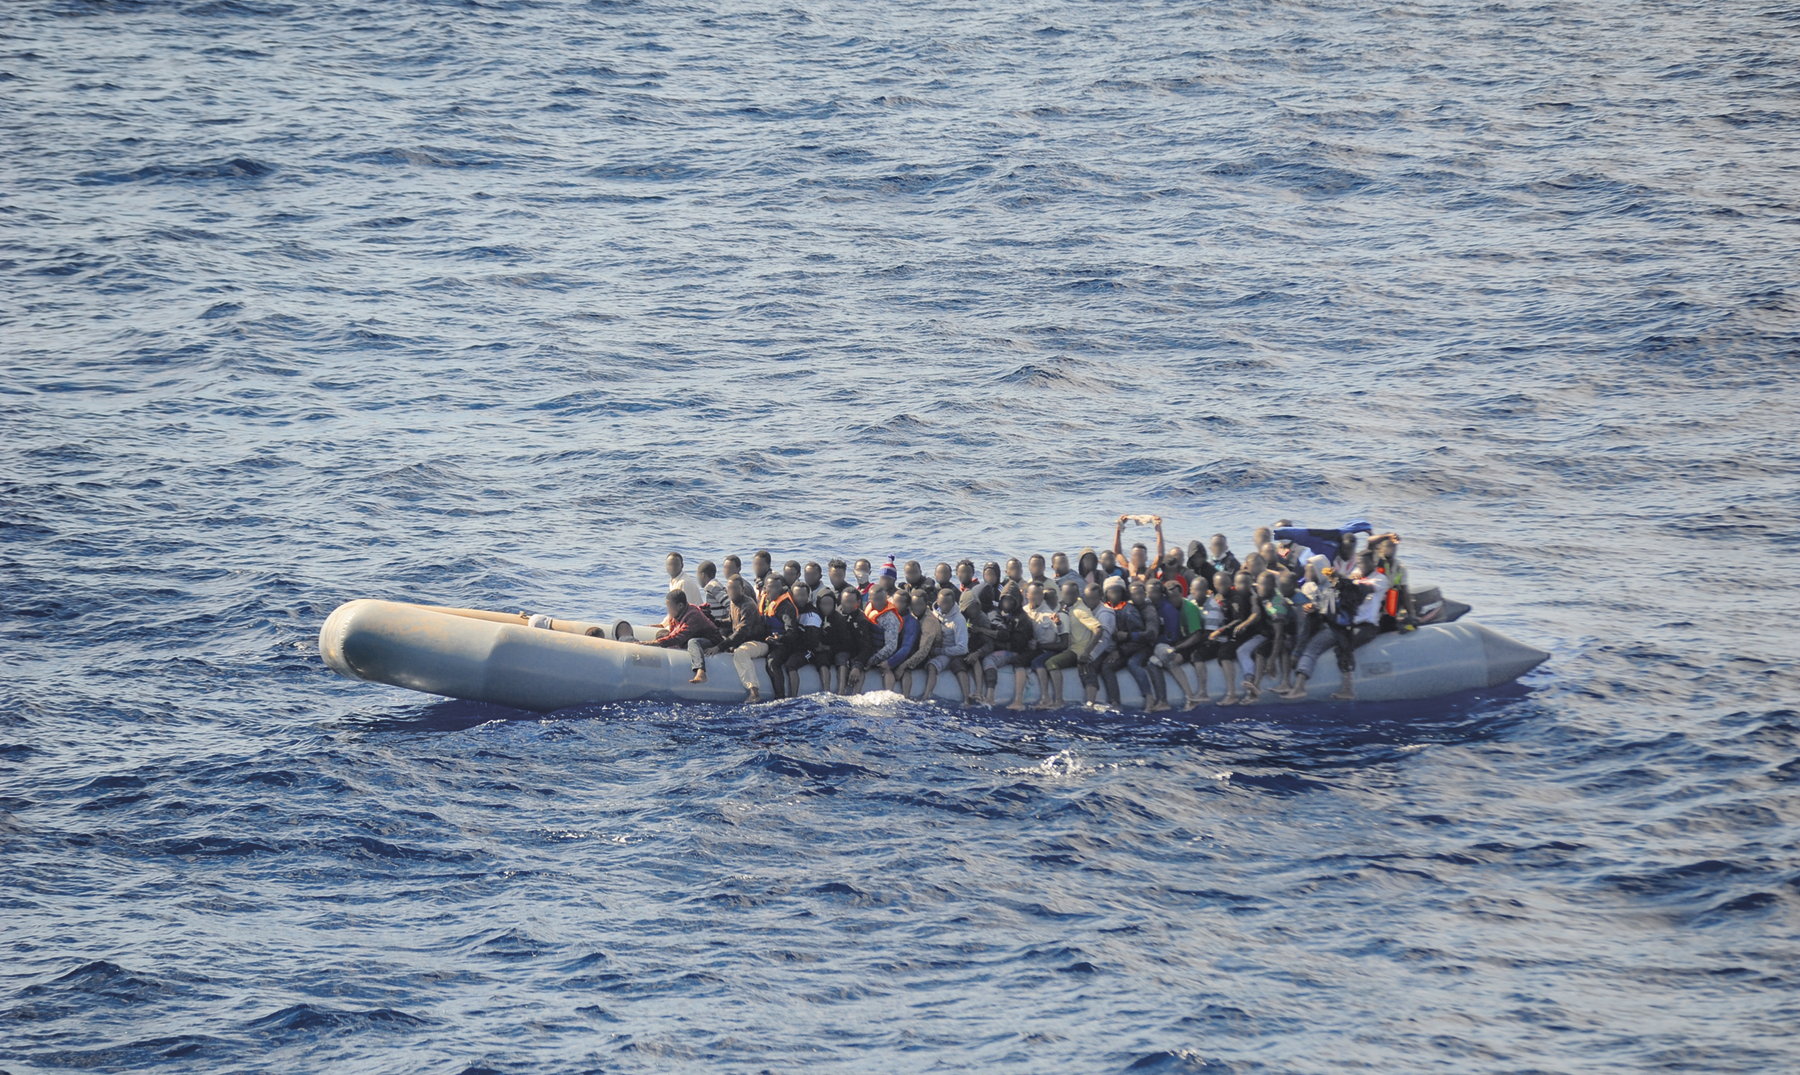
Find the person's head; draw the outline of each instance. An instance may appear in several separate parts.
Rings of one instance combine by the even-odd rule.
[[[1032,577],[1042,577],[1044,573],[1046,562],[1045,557],[1040,554],[1032,554],[1028,559],[1027,567],[1029,572]]]
[[[820,616],[829,616],[835,611],[837,602],[835,594],[829,590],[821,592],[815,602],[815,607]]]
[[[1098,565],[1100,570],[1108,572],[1114,570],[1117,566],[1117,558],[1114,552],[1108,548],[1100,552],[1098,556]]]
[[[1279,537],[1275,537],[1275,543],[1280,551],[1284,553],[1293,545],[1291,538]],[[1276,521],[1275,525],[1273,529],[1277,530],[1290,527],[1292,526],[1291,520],[1281,519]]]
[[[782,570],[782,576],[790,589],[794,583],[800,579],[802,571],[800,562],[791,560],[784,563]]]
[[[1082,593],[1082,601],[1091,609],[1097,609],[1103,600],[1102,588],[1099,584],[1090,582],[1086,586]]]
[[[1125,581],[1117,576],[1110,576],[1104,588],[1104,597],[1108,604],[1117,604],[1126,600],[1129,595],[1129,590]]]
[[[1251,574],[1252,578],[1259,574],[1266,568],[1267,564],[1261,553],[1252,552],[1243,559],[1242,566],[1243,570]]]
[[[749,600],[751,593],[740,575],[733,574],[729,578],[727,584],[727,591],[730,601],[735,604],[742,604]]]
[[[772,558],[769,550],[759,550],[753,554],[753,570],[755,577],[759,580],[764,578],[770,573],[772,565]]]
[[[1396,552],[1398,539],[1394,534],[1383,534],[1371,540],[1369,549],[1378,560],[1391,559]]]
[[[1086,548],[1079,553],[1076,566],[1076,573],[1085,577],[1091,575],[1099,569],[1099,559],[1094,549]]]
[[[1213,559],[1221,559],[1229,553],[1229,547],[1226,537],[1221,533],[1217,533],[1210,538],[1209,547]]]
[[[1145,585],[1146,597],[1151,604],[1160,604],[1165,598],[1165,587],[1161,581],[1152,579]]]
[[[1258,595],[1266,599],[1275,593],[1277,577],[1273,571],[1264,571],[1257,577],[1256,584]]]
[[[816,562],[809,562],[804,565],[802,574],[809,587],[816,590],[823,578],[821,566]]]
[[[702,585],[717,578],[717,567],[712,561],[708,560],[702,562],[696,570],[697,578]]]
[[[912,586],[916,588],[924,579],[920,562],[916,560],[908,560],[904,566],[905,580]]]
[[[1000,609],[1004,613],[1012,613],[1020,610],[1020,600],[1016,592],[1009,589],[1001,593],[999,600]]]
[[[786,593],[789,588],[786,580],[781,575],[771,575],[767,580],[765,592],[771,600]]]
[[[948,587],[939,590],[936,600],[937,609],[942,616],[949,617],[957,608],[957,596],[955,591]]]
[[[1259,547],[1258,551],[1265,562],[1271,564],[1277,562],[1280,557],[1280,552],[1275,543],[1271,541],[1265,543]]]
[[[1353,533],[1345,533],[1340,535],[1338,550],[1338,557],[1345,560],[1353,561],[1357,552],[1357,535]]]
[[[807,607],[811,604],[812,588],[806,583],[802,581],[794,584],[791,589],[791,594],[797,607]]]
[[[931,605],[930,599],[924,591],[913,591],[910,604],[912,613],[915,617],[922,617],[929,612]]]
[[[998,563],[989,561],[983,566],[983,580],[991,586],[997,586],[1001,578],[1001,568]]]
[[[1290,571],[1283,571],[1277,574],[1277,589],[1285,597],[1290,597],[1297,591],[1298,577]]]
[[[834,559],[829,562],[828,569],[828,577],[833,587],[841,589],[846,583],[848,566],[843,559]]]
[[[870,608],[877,612],[887,609],[890,605],[888,592],[883,586],[872,586],[869,595]]]
[[[944,587],[953,584],[952,566],[946,562],[940,562],[935,566],[933,577],[940,587]]]
[[[1147,585],[1142,581],[1133,581],[1129,586],[1130,599],[1135,604],[1141,606],[1147,602]]]
[[[1272,533],[1269,527],[1257,527],[1251,535],[1251,548],[1259,550],[1266,544],[1270,543],[1272,539]]]
[[[1146,565],[1148,549],[1146,544],[1139,542],[1132,545],[1130,552],[1130,564],[1141,572]]]
[[[973,584],[976,576],[976,570],[973,561],[968,559],[962,559],[956,566],[956,578],[961,588],[966,590]]]
[[[1233,581],[1233,590],[1240,594],[1247,594],[1253,591],[1255,576],[1246,569],[1237,573]]]
[[[872,562],[866,558],[860,558],[854,562],[853,566],[856,576],[860,580],[866,580],[873,570]]]
[[[1307,579],[1316,584],[1322,584],[1324,580],[1321,570],[1328,566],[1329,561],[1322,555],[1315,555],[1306,562],[1304,569]]]
[[[1005,574],[1007,578],[1016,581],[1022,578],[1023,570],[1023,566],[1020,560],[1016,558],[1009,558],[1005,567]]]
[[[1025,590],[1025,604],[1027,608],[1035,610],[1043,603],[1044,589],[1043,585],[1033,582],[1028,585]]]
[[[842,605],[842,611],[847,615],[861,612],[861,594],[856,588],[845,588],[840,594]]]
[[[741,573],[741,560],[736,554],[730,554],[723,558],[724,571],[727,578],[736,577]]]
[[[1080,599],[1082,586],[1073,581],[1062,584],[1061,591],[1061,603],[1065,606],[1071,606]]]
[[[1056,576],[1060,576],[1069,573],[1069,562],[1066,553],[1060,551],[1051,555],[1050,564],[1051,573]]]
[[[1212,581],[1212,588],[1214,593],[1221,598],[1228,597],[1232,592],[1234,584],[1234,577],[1225,571],[1216,572]]]
[[[671,621],[685,615],[688,610],[688,600],[684,591],[680,589],[668,590],[665,601]]]
[[[670,552],[666,558],[665,565],[668,575],[671,579],[679,577],[682,573],[684,566],[683,556],[676,552]]]
[[[1375,574],[1375,557],[1369,550],[1365,550],[1358,554],[1356,561],[1356,574],[1364,578]]]
[[[633,640],[635,637],[632,625],[626,621],[620,620],[614,625],[612,636],[613,640]]]
[[[1185,559],[1181,549],[1167,549],[1161,565],[1166,571],[1177,573],[1181,572],[1185,565]]]

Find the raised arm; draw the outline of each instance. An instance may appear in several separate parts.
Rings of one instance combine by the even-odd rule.
[[[1116,556],[1123,558],[1125,554],[1122,548],[1122,529],[1130,516],[1121,514],[1116,522],[1113,550]]]
[[[1153,563],[1153,568],[1160,568],[1163,563],[1166,553],[1161,516],[1153,516],[1154,521],[1156,540],[1156,557]]]

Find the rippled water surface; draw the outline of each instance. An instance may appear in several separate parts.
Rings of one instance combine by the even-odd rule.
[[[1800,15],[1785,4],[888,4],[13,2],[0,20],[0,1067],[9,1072],[1153,1071],[1775,1071],[1800,1067],[1800,728],[1791,563],[1800,547]],[[636,620],[657,606],[661,553],[984,557],[1102,544],[1119,511],[1160,511],[1179,541],[1289,517],[1326,526],[1354,512],[1402,531],[1413,572],[1475,606],[1474,618],[1555,653],[1519,687],[1422,704],[1159,716],[1074,710],[1022,718],[877,699],[726,706],[603,705],[540,718],[337,679],[316,655],[322,618],[359,595]]]

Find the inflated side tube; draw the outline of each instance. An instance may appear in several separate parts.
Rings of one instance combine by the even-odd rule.
[[[741,702],[746,693],[728,653],[707,659],[708,682],[693,685],[687,652],[586,636],[574,630],[579,621],[556,621],[557,629],[530,628],[518,616],[364,599],[338,607],[321,627],[320,650],[327,665],[346,677],[544,713],[588,703],[640,699],[676,699],[728,703]],[[1421,699],[1503,684],[1529,672],[1550,655],[1477,623],[1460,621],[1380,636],[1356,652],[1355,694],[1358,701]],[[1334,658],[1328,650],[1307,687],[1307,701],[1325,701],[1342,683]],[[1170,702],[1182,705],[1194,670],[1185,668],[1168,676]],[[1144,702],[1128,672],[1122,667],[1118,676],[1124,705],[1141,706]],[[1207,666],[1209,701],[1223,697],[1225,677],[1215,661]],[[960,702],[956,677],[946,673],[939,677],[937,697]],[[1066,670],[1063,698],[1077,703],[1085,696],[1077,675]],[[809,667],[800,672],[803,694],[819,690],[818,674]],[[1012,675],[1002,675],[997,701],[1010,702]],[[759,659],[756,674],[764,699],[770,698],[769,680]],[[1026,701],[1037,701],[1036,677],[1029,677]],[[864,690],[879,691],[882,680],[872,673]],[[1283,702],[1265,687],[1262,705]],[[915,675],[912,690],[922,689],[922,675]]]

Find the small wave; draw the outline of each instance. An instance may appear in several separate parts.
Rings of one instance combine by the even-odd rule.
[[[277,172],[276,166],[244,157],[235,157],[228,160],[187,165],[151,165],[128,172],[87,172],[78,174],[77,180],[87,185],[114,184],[136,182],[208,182],[218,180],[252,180],[265,178]]]

